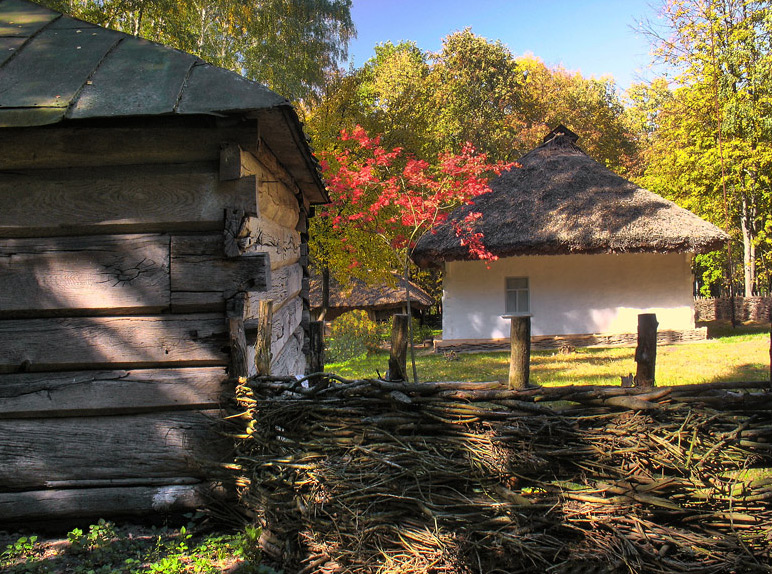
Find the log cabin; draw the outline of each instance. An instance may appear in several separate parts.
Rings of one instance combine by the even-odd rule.
[[[201,504],[211,486],[212,470],[226,458],[228,449],[217,430],[223,394],[232,389],[234,378],[256,374],[255,345],[259,339],[270,345],[270,361],[260,367],[274,374],[301,375],[306,372],[309,324],[307,223],[315,205],[328,201],[320,173],[295,110],[287,100],[259,84],[180,51],[74,19],[24,0],[0,0],[0,523],[186,510]]]
[[[477,197],[472,203],[452,211],[448,219],[420,239],[411,256],[419,266],[443,268],[443,335],[434,345],[440,349],[509,349],[509,315],[532,315],[532,344],[538,348],[599,345],[608,346],[636,344],[638,314],[656,313],[662,343],[706,338],[706,329],[695,328],[692,268],[692,256],[721,248],[729,238],[723,231],[687,210],[623,178],[592,159],[577,145],[578,135],[561,125],[546,135],[542,144],[518,160],[518,165],[489,182],[491,191]],[[485,247],[497,260],[487,262],[474,259],[455,229],[471,211],[481,215],[474,232],[482,234]]]

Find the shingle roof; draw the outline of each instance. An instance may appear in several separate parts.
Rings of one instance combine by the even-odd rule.
[[[500,257],[543,254],[649,252],[705,252],[720,248],[728,239],[724,232],[691,212],[615,174],[589,157],[575,144],[576,135],[566,130],[550,134],[547,141],[518,160],[519,166],[504,173],[490,182],[491,192],[478,196],[473,203],[454,210],[447,221],[422,237],[411,256],[421,266],[437,265],[443,261],[472,259],[454,230],[453,222],[459,222],[470,212],[480,212],[482,216],[475,231],[483,233],[483,244],[493,254]]]
[[[296,113],[289,101],[260,84],[227,70],[213,66],[194,56],[153,42],[104,28],[72,18],[25,0],[0,0],[0,127],[31,127],[86,119],[186,115],[242,116],[257,119],[261,126],[260,135],[296,180],[300,188],[313,204],[326,201],[326,193],[316,164]]]

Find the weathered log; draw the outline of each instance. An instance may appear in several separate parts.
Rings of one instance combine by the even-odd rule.
[[[270,284],[270,266],[267,255],[259,254],[249,257],[224,258],[224,241],[221,234],[191,236],[185,235],[173,235],[171,242],[171,288],[173,302],[178,301],[173,294],[182,292],[193,293],[211,292],[223,294],[223,292],[232,294],[239,291],[264,291]]]
[[[395,314],[393,317],[390,354],[388,365],[387,379],[395,381],[407,381],[407,365],[406,367],[408,338],[409,316],[405,314]]]
[[[235,378],[245,378],[249,376],[250,372],[250,359],[248,355],[244,317],[245,315],[245,306],[247,297],[245,293],[241,292],[236,294],[228,300],[226,308],[226,313],[228,324],[230,347],[230,361],[229,374]]]
[[[188,476],[204,478],[213,470],[208,465],[215,465],[228,452],[226,440],[218,435],[213,426],[220,411],[204,411],[130,415],[114,417],[97,417],[0,420],[0,485],[5,489],[19,490],[43,488],[48,481],[121,479],[134,477],[149,478]]]
[[[153,118],[149,123],[133,117],[130,126],[122,127],[111,125],[109,130],[99,127],[60,127],[55,130],[3,129],[8,134],[0,143],[0,170],[15,170],[57,168],[120,166],[135,166],[145,164],[178,164],[198,162],[218,162],[222,142],[227,141],[245,147],[256,142],[254,126],[241,125],[232,127],[220,126],[215,130],[209,125],[203,125],[199,119],[177,118]]]
[[[301,255],[300,251],[301,243],[300,234],[292,228],[284,227],[270,220],[259,217],[248,216],[243,223],[242,237],[238,241],[239,248],[242,255],[269,254],[272,270],[298,262]]]
[[[264,300],[259,302],[257,314],[256,329],[255,360],[256,371],[258,375],[270,375],[271,371],[271,345],[273,318],[272,301]]]
[[[179,513],[194,510],[203,506],[211,500],[212,487],[199,481],[197,484],[178,484],[151,486],[123,486],[96,488],[48,489],[32,491],[0,493],[0,523],[42,521],[49,522],[53,520],[99,518],[106,516],[146,516],[151,513]]]
[[[123,414],[190,409],[213,409],[219,406],[224,389],[226,375],[224,367],[201,367],[174,369],[143,369],[132,371],[85,371],[58,373],[28,373],[3,375],[0,385],[0,418],[65,417]]]
[[[41,312],[65,310],[83,314],[120,314],[157,313],[168,309],[170,304],[169,285],[170,264],[168,236],[154,235],[109,235],[92,237],[67,237],[0,240],[0,316],[27,316]]]
[[[255,182],[249,178],[232,182],[217,182],[217,173],[206,166],[194,165],[136,166],[99,169],[41,170],[4,176],[0,181],[0,237],[32,237],[92,234],[97,230],[101,233],[134,233],[185,230],[222,230],[223,211],[227,208],[253,213],[257,212]]]
[[[298,327],[281,350],[277,354],[272,356],[271,367],[271,372],[281,375],[294,375],[293,380],[297,374],[306,372],[307,368],[307,363],[306,356],[303,352],[304,341],[305,337],[305,329]]]
[[[86,368],[149,368],[165,366],[174,363],[180,366],[214,366],[228,364],[228,356],[224,348],[227,338],[227,329],[221,315],[200,314],[126,317],[93,317],[49,319],[0,320],[0,372],[75,370]]]

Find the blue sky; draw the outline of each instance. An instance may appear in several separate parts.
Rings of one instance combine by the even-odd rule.
[[[501,40],[516,57],[530,52],[550,66],[560,65],[572,71],[579,71],[586,77],[613,76],[619,88],[626,89],[631,83],[654,78],[654,73],[650,69],[650,46],[647,39],[634,31],[640,21],[647,18],[656,21],[660,0],[353,0],[352,16],[359,35],[349,47],[349,61],[357,68],[371,57],[376,44],[391,41],[412,40],[423,50],[439,51],[442,37],[469,26],[474,33],[490,40]]]

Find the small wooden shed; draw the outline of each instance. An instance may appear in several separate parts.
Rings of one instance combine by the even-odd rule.
[[[23,0],[0,0],[0,522],[176,510],[198,505],[215,465],[229,452],[214,428],[220,417],[221,397],[236,377],[255,373],[254,348],[260,314],[272,303],[271,369],[274,374],[304,375],[306,368],[309,312],[307,262],[307,221],[315,205],[328,200],[319,171],[295,111],[288,101],[260,85],[180,51],[79,21]]]
[[[542,144],[518,160],[519,165],[491,181],[491,191],[450,213],[449,220],[423,236],[411,256],[421,266],[443,266],[443,340],[436,346],[450,348],[508,348],[510,325],[503,315],[532,314],[533,343],[538,346],[635,344],[638,313],[656,313],[663,341],[675,341],[705,337],[707,331],[695,329],[691,263],[694,254],[719,249],[728,239],[724,232],[685,209],[621,177],[592,159],[577,144],[578,136],[562,125],[546,136]],[[478,228],[486,248],[500,259],[487,264],[472,258],[453,227],[471,212],[482,213]]]
[[[330,279],[329,307],[324,320],[332,321],[344,313],[355,310],[364,310],[373,321],[388,321],[394,314],[407,313],[407,300],[404,277],[399,274],[393,273],[394,286],[384,283],[369,285],[360,279],[352,278],[345,287],[334,279]],[[413,314],[419,316],[431,307],[434,302],[433,298],[414,282],[409,281],[410,304]],[[311,276],[310,288],[311,313],[314,318],[318,317],[322,310],[322,279],[318,276]]]

